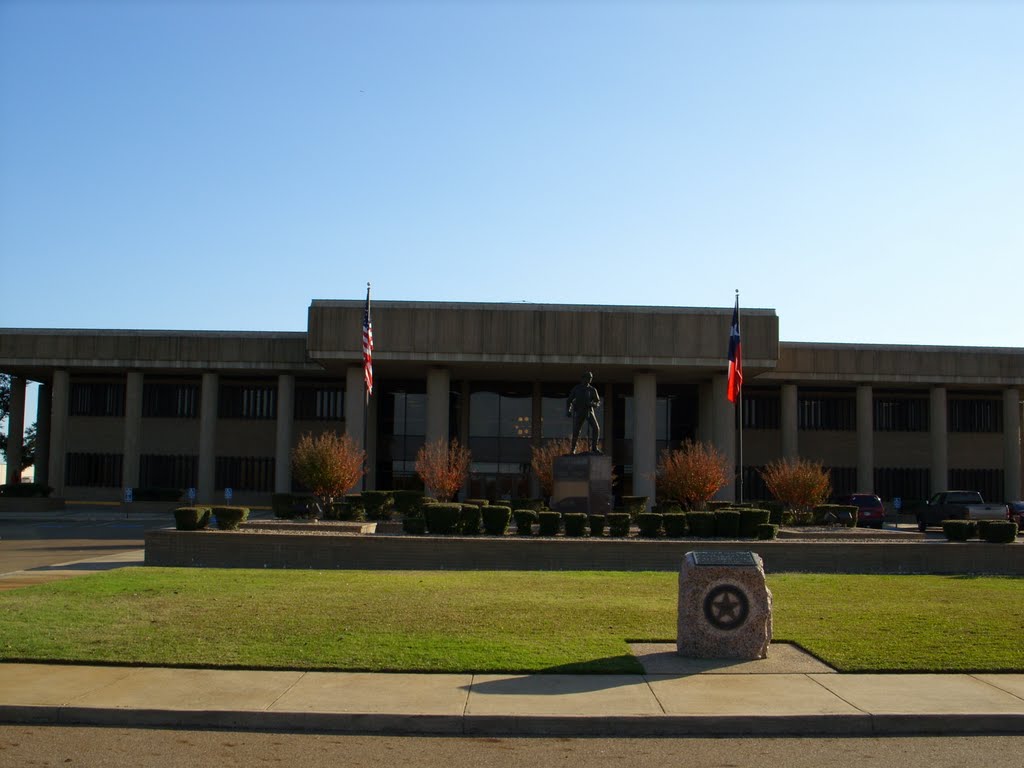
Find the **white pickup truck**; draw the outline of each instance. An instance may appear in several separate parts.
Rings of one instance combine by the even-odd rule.
[[[975,491],[946,491],[934,494],[917,513],[918,529],[924,532],[928,526],[941,526],[942,520],[955,519],[984,520],[1008,520],[1008,509],[1005,504],[985,503],[980,493]]]

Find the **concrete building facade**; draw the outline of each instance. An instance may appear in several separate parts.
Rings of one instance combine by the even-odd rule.
[[[764,498],[758,469],[778,457],[799,456],[819,461],[831,470],[835,492],[874,491],[884,498],[920,499],[948,487],[976,489],[993,501],[1022,498],[1021,397],[1024,390],[1024,349],[832,344],[780,342],[775,309],[744,309],[742,335],[745,382],[741,409],[726,400],[726,350],[732,309],[700,308],[381,302],[374,303],[374,396],[365,404],[361,355],[362,301],[314,300],[310,306],[307,333],[4,329],[0,333],[0,371],[12,374],[12,403],[24,403],[25,382],[39,382],[36,478],[67,498],[115,499],[128,487],[196,488],[199,501],[219,501],[228,487],[238,502],[267,502],[270,493],[293,490],[289,456],[301,434],[329,430],[348,433],[368,450],[367,488],[415,487],[415,452],[428,440],[458,438],[474,455],[468,495],[494,499],[538,495],[529,467],[531,447],[570,434],[564,399],[583,371],[592,371],[601,395],[602,443],[615,464],[617,494],[654,496],[658,452],[692,438],[712,442],[735,464],[743,484],[723,491],[722,498]]]

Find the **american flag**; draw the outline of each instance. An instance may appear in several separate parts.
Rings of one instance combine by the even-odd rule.
[[[364,368],[364,378],[366,390],[366,398],[367,402],[372,394],[373,388],[373,371],[372,364],[373,338],[370,308],[370,285],[368,282],[367,287],[367,294],[362,326],[362,345]]]
[[[728,351],[728,383],[727,394],[729,402],[736,402],[740,394],[743,380],[740,329],[740,318],[737,294],[730,332]]]

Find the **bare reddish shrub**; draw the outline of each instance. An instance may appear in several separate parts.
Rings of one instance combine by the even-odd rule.
[[[662,450],[657,467],[656,484],[659,497],[679,501],[687,511],[703,509],[708,501],[723,487],[728,483],[732,473],[726,456],[713,446],[704,442],[687,440],[678,450]]]
[[[440,500],[449,501],[465,483],[471,459],[470,451],[460,445],[457,439],[452,439],[449,444],[442,440],[436,440],[421,447],[417,453],[415,468],[426,489]]]
[[[356,485],[364,473],[365,453],[349,435],[340,436],[333,432],[326,432],[316,437],[309,433],[302,436],[292,453],[291,460],[295,477],[305,486],[324,504],[328,505],[335,499],[342,497]]]
[[[538,479],[542,495],[550,497],[553,493],[553,465],[555,458],[570,454],[571,442],[565,437],[544,442],[541,446],[532,446],[531,451],[531,466],[533,471]]]
[[[790,458],[775,461],[767,465],[760,473],[769,491],[774,497],[794,510],[807,513],[827,499],[831,493],[831,482],[829,472],[823,468],[822,463],[799,458]]]

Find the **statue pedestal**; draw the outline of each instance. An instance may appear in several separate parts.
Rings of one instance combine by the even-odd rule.
[[[612,459],[608,456],[595,453],[576,454],[556,457],[553,464],[553,491],[550,508],[561,513],[580,512],[588,514],[608,514],[612,508]]]

